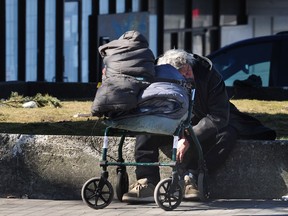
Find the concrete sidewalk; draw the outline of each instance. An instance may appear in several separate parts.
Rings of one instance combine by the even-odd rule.
[[[241,216],[254,215],[264,216],[277,215],[288,215],[288,201],[268,200],[213,200],[206,202],[182,202],[179,207],[172,211],[164,211],[155,204],[146,204],[130,205],[126,203],[121,203],[115,200],[110,205],[103,209],[97,210],[90,208],[80,200],[59,201],[51,200],[27,199],[8,199],[0,198],[0,216],[22,216],[26,215],[33,216],[42,216],[46,215],[61,216],[59,215],[80,216],[99,215],[103,216],[107,215],[111,216],[118,215],[133,216],[141,214],[142,215],[186,215],[209,216],[226,216],[237,215]]]

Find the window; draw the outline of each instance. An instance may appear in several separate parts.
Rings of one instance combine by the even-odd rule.
[[[27,0],[26,3],[26,8],[27,12],[26,19],[27,22],[26,27],[26,81],[36,81],[37,79],[37,0]]]
[[[252,65],[251,66],[247,65],[245,66],[245,70],[240,70],[235,73],[225,81],[226,86],[233,86],[235,80],[241,80],[239,81],[246,80],[252,75],[255,75],[260,77],[262,82],[262,86],[266,88],[269,84],[269,77],[270,61],[266,61],[268,62],[264,62]]]
[[[45,81],[46,81],[50,82],[55,81],[55,34],[56,34],[55,30],[56,26],[55,27],[56,13],[56,5],[55,0],[50,0],[45,2],[46,6],[44,7],[46,8],[45,15]]]
[[[18,38],[18,29],[17,31],[18,23],[18,5],[17,0],[8,0],[10,1],[6,1],[6,81],[12,81],[17,80],[18,72],[18,44],[17,46]]]
[[[255,75],[260,77],[262,82],[262,86],[268,86],[269,84],[270,70],[272,50],[272,43],[262,43],[259,44],[242,45],[238,47],[228,48],[230,49],[224,49],[216,55],[210,58],[212,61],[215,67],[222,75],[225,82],[226,86],[233,86],[234,80],[245,80],[252,76],[250,75]]]
[[[82,2],[82,24],[83,22],[82,29],[82,50],[81,54],[82,60],[81,67],[82,65],[82,79],[81,77],[82,82],[88,82],[88,47],[88,36],[89,28],[88,23],[89,25],[88,18],[90,14],[91,16],[91,0],[85,0],[83,1]]]

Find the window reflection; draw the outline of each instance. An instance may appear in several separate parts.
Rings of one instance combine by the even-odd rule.
[[[17,80],[18,62],[18,47],[17,43],[18,39],[18,33],[17,29],[18,23],[18,4],[17,0],[8,0],[10,1],[6,1],[6,80],[9,81],[13,81]]]
[[[46,81],[50,82],[55,81],[55,37],[56,33],[55,31],[56,25],[55,27],[56,15],[56,0],[50,0],[45,2],[45,9],[46,7],[45,16],[45,81]]]
[[[37,79],[37,4],[37,0],[26,0],[26,81],[36,81]]]

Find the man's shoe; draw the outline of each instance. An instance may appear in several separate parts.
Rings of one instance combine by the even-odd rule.
[[[140,179],[133,185],[131,190],[123,195],[122,200],[124,202],[154,202],[154,191],[155,187],[153,184],[149,183],[147,178],[143,178],[145,179]]]
[[[195,180],[188,175],[185,175],[184,177],[185,187],[184,196],[183,198],[187,200],[195,201],[199,201],[200,199],[200,194],[197,188],[197,186]]]

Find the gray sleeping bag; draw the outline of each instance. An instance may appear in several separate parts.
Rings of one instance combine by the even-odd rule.
[[[101,55],[106,68],[106,73],[104,78],[103,76],[102,85],[97,90],[96,95],[91,110],[92,115],[100,117],[105,116],[111,116],[118,112],[127,111],[137,107],[138,96],[141,90],[148,86],[155,76],[154,66],[155,58],[152,52],[148,47],[148,43],[144,36],[136,31],[128,31],[119,38],[99,47],[99,52]]]

